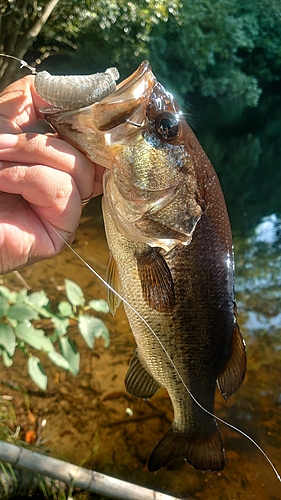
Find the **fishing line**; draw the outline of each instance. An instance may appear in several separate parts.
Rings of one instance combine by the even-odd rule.
[[[247,439],[257,448],[267,461],[273,470],[280,483],[281,481],[281,477],[271,460],[260,446],[248,435],[243,431],[219,417],[209,411],[200,404],[191,392],[185,383],[181,375],[169,354],[165,347],[151,327],[135,308],[124,298],[109,284],[79,255],[63,237],[50,222],[45,219],[45,221],[54,231],[65,244],[74,254],[92,273],[126,305],[134,312],[147,327],[153,335],[156,340],[159,344],[183,385],[189,395],[195,403],[200,409],[220,422],[242,435]],[[29,69],[33,75],[37,73],[36,68],[32,67],[25,61],[11,55],[0,53],[0,57],[7,57],[19,61],[21,65],[20,69],[25,67]],[[136,126],[141,126],[128,120],[126,121]]]
[[[262,448],[248,435],[243,431],[230,423],[215,415],[202,406],[197,400],[191,392],[185,383],[181,375],[165,347],[152,328],[148,323],[134,307],[124,298],[91,267],[71,246],[50,222],[45,219],[48,224],[61,239],[65,244],[74,254],[95,276],[125,304],[136,314],[147,327],[153,335],[163,350],[169,361],[175,370],[178,377],[182,383],[187,392],[192,399],[203,411],[217,420],[240,434],[250,441],[261,453],[266,459],[273,470],[280,483],[281,481],[281,477],[273,463]]]
[[[11,55],[3,54],[5,53],[0,53],[0,57],[5,57],[13,59],[19,61],[21,64],[20,69],[24,68],[24,67],[28,68],[31,72],[33,74],[37,74],[37,69],[29,65],[28,64],[26,61],[22,60],[17,57]]]

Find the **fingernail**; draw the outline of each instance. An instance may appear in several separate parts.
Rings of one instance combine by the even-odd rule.
[[[11,148],[16,146],[18,142],[18,136],[15,134],[0,134],[0,149]]]

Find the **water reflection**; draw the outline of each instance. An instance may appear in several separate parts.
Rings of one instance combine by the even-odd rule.
[[[281,291],[281,257],[280,253],[281,243],[281,220],[276,213],[271,215],[264,217],[254,230],[252,236],[243,239],[236,237],[236,285],[237,297],[240,304],[240,308],[247,320],[243,323],[250,335],[257,331],[265,330],[275,336],[275,341],[280,341],[281,315],[280,307]]]
[[[191,114],[197,115],[195,130],[204,148],[215,166],[221,181],[227,202],[234,234],[247,235],[260,223],[263,217],[280,213],[281,203],[281,143],[280,139],[281,121],[281,95],[264,95],[258,107],[253,109],[243,108],[240,103],[220,105],[216,102],[207,99],[192,101]]]
[[[278,239],[281,239],[281,221],[275,213],[271,215],[263,218],[260,224],[256,227],[255,232],[255,236],[253,239],[254,242],[261,242],[270,244],[274,244],[278,243]]]

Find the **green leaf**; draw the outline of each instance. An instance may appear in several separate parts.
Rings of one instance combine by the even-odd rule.
[[[5,366],[5,367],[10,368],[8,367],[12,366],[13,362],[13,358],[9,356],[9,355],[4,349],[2,352],[2,356],[3,362]]]
[[[42,291],[31,293],[28,297],[28,302],[37,306],[38,307],[43,307],[48,305],[49,301],[49,299],[46,294],[44,290],[40,290]]]
[[[78,321],[78,326],[79,330],[85,341],[90,348],[93,348],[94,344],[95,338],[102,337],[104,338],[105,347],[108,347],[110,342],[109,339],[109,332],[105,324],[98,318],[93,317],[86,315],[80,315]]]
[[[70,366],[67,360],[59,353],[55,351],[48,353],[48,358],[57,366],[62,368],[66,370],[70,370]]]
[[[106,300],[100,299],[99,300],[93,299],[94,300],[90,300],[88,304],[89,304],[90,308],[98,312],[108,313],[109,312],[109,308],[107,303]]]
[[[39,315],[45,318],[50,318],[52,317],[54,313],[53,313],[46,308],[45,307],[41,307],[34,305],[36,304],[31,304],[30,306],[32,309],[33,310],[39,314],[37,315]]]
[[[65,280],[65,288],[67,297],[70,303],[75,306],[84,306],[85,302],[85,300],[83,292],[81,288],[74,282],[70,280],[66,279]]]
[[[9,303],[7,299],[3,296],[0,295],[0,317],[1,317],[5,316],[9,307]]]
[[[32,309],[29,305],[21,303],[17,303],[9,307],[7,313],[8,317],[15,320],[20,321],[26,320],[39,319],[38,313]]]
[[[68,336],[65,336],[60,338],[60,346],[62,353],[63,356],[67,361],[69,365],[69,370],[72,374],[76,376],[79,372],[80,362],[80,355],[74,343]]]
[[[25,342],[35,349],[44,351],[48,353],[54,351],[54,347],[51,341],[45,334],[44,330],[34,328],[28,321],[19,323],[16,327],[15,331],[17,338]]]
[[[28,359],[28,371],[29,375],[36,385],[42,390],[46,390],[47,384],[47,377],[44,371],[44,369],[41,363],[40,359],[34,356],[30,356]]]
[[[13,330],[8,324],[0,323],[0,344],[5,350],[9,355],[11,357],[14,355],[16,343],[16,338]]]
[[[67,301],[61,301],[58,305],[58,310],[61,316],[66,317],[72,316],[73,314],[73,310],[71,304]]]
[[[32,310],[36,311],[37,313],[45,318],[51,318],[53,314],[52,312],[47,309],[48,303],[49,305],[49,300],[45,292],[42,290],[42,291],[33,293],[27,297],[26,303],[30,306]]]
[[[3,286],[0,286],[0,295],[6,298],[7,298],[10,303],[14,303],[16,301],[17,293],[18,292],[10,291],[7,287]]]
[[[69,324],[69,319],[67,318],[58,318],[57,316],[53,316],[51,319],[51,320],[55,327],[55,329],[51,337],[53,341],[55,341],[66,334]]]
[[[17,294],[16,300],[16,304],[22,304],[26,303],[27,297],[27,289],[21,289]]]
[[[9,318],[9,323],[12,328],[15,329],[18,323],[16,320]]]

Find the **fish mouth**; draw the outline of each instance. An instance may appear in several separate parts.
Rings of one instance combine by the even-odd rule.
[[[78,124],[85,128],[84,133],[87,127],[94,128],[98,131],[104,132],[127,122],[137,126],[141,126],[145,118],[146,112],[146,107],[153,90],[154,86],[157,81],[153,73],[149,61],[144,61],[135,72],[118,85],[115,91],[100,101],[86,107],[75,110],[61,111],[56,109],[52,112],[45,112],[47,121],[52,124],[55,129],[64,123],[68,123],[72,126],[73,130],[79,130]]]
[[[107,147],[117,144],[134,144],[137,138],[147,127],[147,107],[157,81],[148,61],[144,61],[135,72],[118,85],[115,91],[100,101],[86,107],[75,110],[62,111],[57,109],[45,111],[46,120],[62,138],[69,142],[82,151],[93,161],[107,168],[112,169],[112,157]]]
[[[141,125],[145,117],[143,113],[154,87],[157,80],[153,73],[150,65],[148,61],[144,61],[135,72],[118,85],[115,91],[93,106],[94,108],[95,122],[97,127],[100,131],[111,129],[128,120],[137,126]]]

